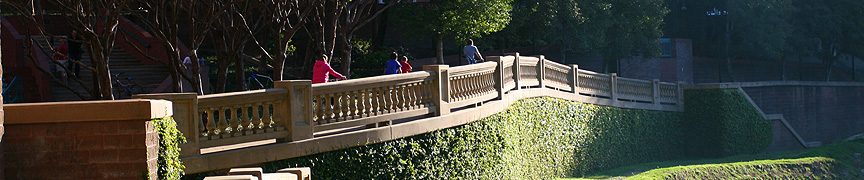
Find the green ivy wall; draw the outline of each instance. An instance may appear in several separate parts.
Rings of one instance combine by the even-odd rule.
[[[638,163],[694,157],[749,153],[766,146],[770,137],[770,127],[765,119],[747,114],[743,116],[727,114],[746,114],[756,109],[740,103],[740,92],[729,90],[688,91],[687,112],[683,113],[625,109],[593,105],[552,98],[535,98],[520,100],[501,113],[465,125],[392,141],[268,163],[264,164],[265,171],[274,171],[280,168],[310,166],[316,179],[459,179],[512,179],[517,178],[548,179],[556,177],[580,176],[590,172]],[[707,96],[702,99],[695,96]],[[712,143],[721,144],[715,147]]]

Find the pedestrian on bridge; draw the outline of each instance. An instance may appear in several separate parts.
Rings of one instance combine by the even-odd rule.
[[[329,75],[332,75],[331,74],[336,77],[344,80],[348,78],[344,76],[334,70],[329,64],[329,60],[326,55],[322,54],[320,59],[316,61],[316,64],[314,65],[313,72],[312,82],[313,84],[318,83],[324,83],[329,81]]]
[[[407,56],[402,56],[399,60],[401,67],[401,72],[399,73],[408,73],[412,70],[412,66],[408,63],[408,59]]]
[[[478,57],[482,61],[480,62],[485,61],[476,46],[474,46],[474,43],[472,39],[469,39],[469,44],[463,48],[463,53],[465,56],[468,62],[468,64],[476,64],[475,57],[475,56]]]
[[[402,65],[399,63],[397,59],[399,58],[397,53],[395,52],[394,51],[391,55],[391,60],[388,60],[385,65],[385,75],[393,74],[397,74],[401,73],[401,69]]]

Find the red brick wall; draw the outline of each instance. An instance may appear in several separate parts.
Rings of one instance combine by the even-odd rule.
[[[129,121],[113,121],[25,124],[8,124],[3,142],[7,147],[3,150],[6,155],[5,179],[139,179],[149,171],[152,179],[156,178],[157,167],[158,137],[154,130],[153,122],[145,120],[133,120]]]

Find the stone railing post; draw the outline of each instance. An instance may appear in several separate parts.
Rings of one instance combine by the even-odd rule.
[[[678,81],[677,84],[677,106],[678,106],[683,109],[684,102],[683,93],[684,88],[683,87],[685,83],[682,81]]]
[[[578,79],[579,78],[578,65],[574,64],[571,67],[571,74],[572,83],[569,85],[571,85],[571,89],[573,93],[578,95],[579,94],[578,89],[579,84]]]
[[[538,68],[537,72],[538,80],[540,88],[545,88],[545,82],[544,84],[545,78],[545,70],[546,72],[545,63],[545,56],[543,55],[539,55],[537,56],[538,60],[537,68]]]
[[[491,60],[497,62],[497,66],[496,70],[494,74],[495,83],[495,87],[498,92],[498,96],[497,100],[503,100],[504,98],[504,94],[505,94],[503,85],[504,83],[504,79],[503,79],[505,70],[503,64],[504,66],[502,59],[501,61],[501,56],[496,56],[498,57],[492,57]]]
[[[614,101],[617,101],[617,80],[617,73],[611,73],[609,74],[610,78],[610,99]]]
[[[660,84],[659,83],[659,79],[653,79],[652,82],[652,103],[655,104],[660,104],[659,99],[659,88]]]
[[[188,142],[181,145],[181,157],[191,157],[200,155],[199,134],[203,128],[203,123],[200,119],[200,114],[198,111],[198,98],[196,93],[163,93],[161,94],[143,94],[133,95],[132,99],[161,99],[171,101],[173,105],[173,111],[174,113],[173,117],[177,124],[177,128],[182,132],[187,141]]]
[[[450,109],[448,103],[450,95],[449,88],[449,65],[427,65],[422,67],[424,71],[431,71],[435,72],[434,74],[435,84],[433,88],[433,100],[437,108],[436,113],[437,116],[441,116],[446,115],[450,113]]]
[[[512,68],[513,66],[513,75],[515,86],[517,90],[521,89],[521,85],[520,81],[521,77],[520,71],[521,73],[521,67],[520,54],[517,52],[516,51],[514,62]]]
[[[290,80],[275,82],[274,87],[277,88],[284,88],[288,90],[288,103],[281,103],[280,107],[280,111],[287,112],[288,117],[283,120],[283,126],[290,130],[287,137],[278,141],[289,142],[313,138],[312,107],[312,84],[310,80]]]

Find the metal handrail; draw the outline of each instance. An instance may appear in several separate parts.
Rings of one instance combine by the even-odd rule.
[[[8,86],[4,88],[2,93],[3,99],[3,103],[6,104],[20,102],[24,101],[23,100],[23,85],[22,81],[20,77],[14,77],[10,82]]]
[[[145,46],[143,47],[150,48],[151,46],[151,45],[145,42],[139,38],[135,35],[131,33],[123,27],[118,25],[119,29],[125,33],[129,35],[134,39],[136,40],[143,45]]]

